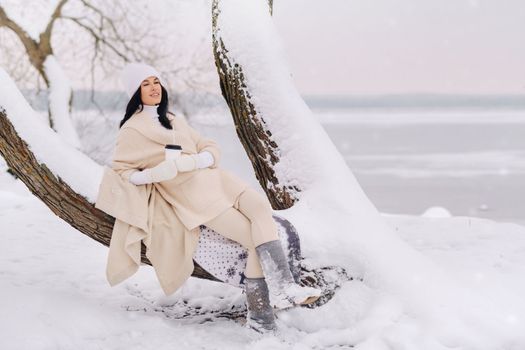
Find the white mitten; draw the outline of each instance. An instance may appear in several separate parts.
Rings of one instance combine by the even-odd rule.
[[[183,154],[176,158],[175,159],[176,166],[179,172],[186,172],[194,170],[196,168],[197,162],[196,155],[190,154],[192,155],[189,155]]]
[[[163,161],[156,166],[151,168],[147,169],[149,171],[152,182],[159,182],[169,180],[174,178],[178,174],[178,170],[176,165],[174,161],[170,159]]]

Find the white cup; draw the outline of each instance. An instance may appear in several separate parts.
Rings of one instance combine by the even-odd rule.
[[[172,160],[180,156],[182,151],[182,147],[179,145],[169,144],[165,146],[165,159],[172,159]]]

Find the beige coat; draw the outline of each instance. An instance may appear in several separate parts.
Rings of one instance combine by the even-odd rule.
[[[233,205],[249,185],[228,171],[219,167],[221,153],[216,143],[211,139],[203,137],[182,118],[168,115],[174,130],[166,129],[142,111],[133,115],[119,131],[111,167],[105,167],[95,207],[116,218],[112,233],[108,257],[106,275],[111,286],[116,285],[134,274],[140,265],[140,245],[141,239],[147,248],[146,255],[152,263],[161,286],[166,295],[171,294],[182,285],[191,274],[194,267],[192,258],[198,242],[201,224],[211,219]],[[164,160],[164,146],[171,143],[182,145],[182,153],[193,154],[207,149],[212,153],[215,161],[211,167],[178,174],[174,179],[156,183],[136,186],[129,182],[129,177],[132,172],[154,166]]]

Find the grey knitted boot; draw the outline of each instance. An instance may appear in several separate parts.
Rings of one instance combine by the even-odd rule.
[[[275,319],[272,307],[270,304],[268,287],[264,277],[259,278],[245,278],[244,281],[245,285],[247,309],[246,326],[255,330],[261,333],[264,333],[276,330]]]
[[[317,300],[321,294],[321,290],[314,288],[296,284],[289,267],[288,261],[284,253],[280,240],[273,240],[255,247],[270,293],[271,304],[277,308],[282,309],[302,304],[308,304]]]

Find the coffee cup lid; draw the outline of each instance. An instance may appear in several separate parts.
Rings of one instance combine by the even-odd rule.
[[[181,150],[183,148],[180,145],[168,144],[164,147],[167,149]]]

